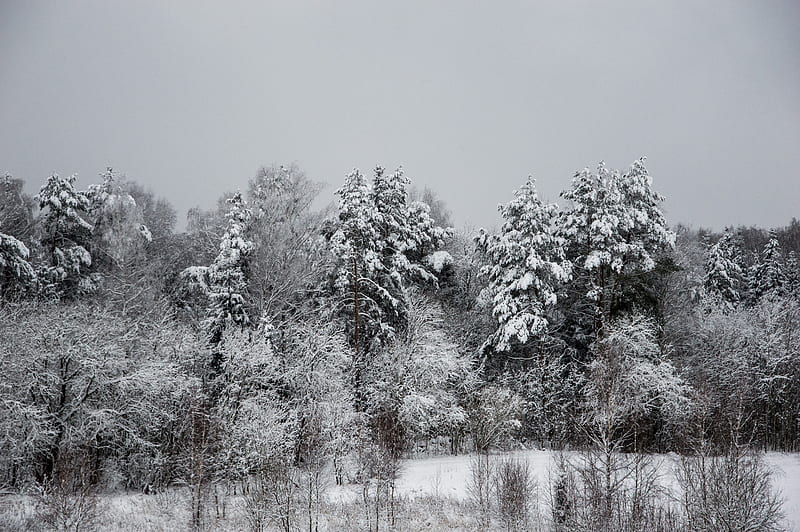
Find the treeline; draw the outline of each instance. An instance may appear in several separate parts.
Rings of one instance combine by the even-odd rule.
[[[190,210],[186,232],[175,233],[176,212],[166,200],[107,169],[100,183],[78,191],[73,177],[50,176],[34,199],[23,193],[23,181],[7,176],[0,184],[0,429],[0,484],[16,489],[61,478],[144,490],[181,482],[193,487],[198,520],[204,491],[216,483],[255,479],[267,490],[299,470],[311,494],[325,467],[332,467],[337,481],[392,478],[395,459],[422,447],[456,453],[517,445],[590,446],[607,450],[666,451],[748,444],[772,449],[797,450],[800,433],[800,286],[796,256],[800,249],[800,221],[768,232],[755,228],[729,229],[723,235],[668,225],[642,159],[623,172],[600,166],[577,172],[560,205],[543,203],[529,179],[500,210],[503,221],[498,233],[453,230],[445,204],[429,191],[416,192],[402,170],[350,173],[337,191],[338,205],[319,211],[312,208],[320,187],[295,166],[260,168],[244,193],[225,193],[214,210]]]

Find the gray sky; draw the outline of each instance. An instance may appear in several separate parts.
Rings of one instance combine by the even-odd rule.
[[[0,0],[0,168],[26,180],[33,193],[50,172],[78,173],[84,186],[109,164],[174,202],[182,219],[190,206],[210,207],[222,192],[244,186],[260,164],[297,162],[313,178],[330,183],[327,199],[351,168],[403,164],[415,184],[435,189],[452,210],[457,224],[496,225],[496,207],[533,173],[544,196],[554,201],[577,169],[605,160],[611,167],[624,167],[645,154],[658,191],[666,195],[668,220],[718,228],[728,224],[784,225],[800,213],[800,1],[467,2],[463,1],[208,2],[160,0],[34,1]]]

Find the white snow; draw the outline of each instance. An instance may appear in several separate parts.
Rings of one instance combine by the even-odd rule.
[[[152,242],[152,234],[148,227],[144,224],[139,224],[139,231],[143,238],[148,242]]]
[[[441,273],[443,269],[453,263],[453,259],[451,255],[446,251],[440,251],[442,250],[433,252],[428,258],[428,263],[437,273]]]
[[[402,460],[400,477],[396,483],[397,495],[411,497],[435,495],[463,500],[467,498],[470,475],[471,455],[450,456],[452,455]],[[764,459],[773,472],[773,486],[781,493],[784,500],[783,509],[785,516],[785,524],[792,530],[800,530],[800,453],[767,452]],[[494,455],[494,458],[512,457],[527,461],[531,472],[538,483],[540,503],[546,500],[549,483],[549,472],[553,468],[556,452],[544,450],[526,450]],[[655,461],[661,463],[664,485],[674,489],[676,485],[674,477],[674,467],[678,458],[676,454],[655,455]],[[361,486],[352,484],[343,486],[331,486],[327,493],[332,500],[345,501],[355,501],[361,494]],[[565,453],[568,458],[577,458],[580,454],[575,451],[569,451]]]

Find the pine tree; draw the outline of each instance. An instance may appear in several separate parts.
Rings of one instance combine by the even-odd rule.
[[[388,175],[382,167],[376,167],[371,185],[360,171],[355,170],[347,176],[344,185],[336,192],[340,199],[338,219],[330,223],[325,231],[332,253],[337,260],[335,289],[343,296],[347,313],[353,316],[351,334],[359,348],[368,348],[371,341],[383,342],[405,328],[406,312],[405,290],[411,284],[422,282],[437,283],[437,278],[425,267],[427,257],[442,246],[451,232],[435,225],[424,205],[419,203],[408,204],[407,188],[410,182],[401,169]]]
[[[344,298],[344,311],[353,316],[353,320],[349,324],[349,332],[357,352],[361,349],[365,339],[376,335],[382,320],[383,308],[372,294],[379,288],[371,279],[381,265],[382,247],[377,226],[374,222],[376,215],[375,208],[370,196],[370,189],[366,178],[357,168],[345,177],[344,185],[336,192],[339,197],[339,214],[332,231],[327,234],[331,251],[339,264],[336,270],[335,288]],[[385,298],[392,302],[387,292]],[[371,332],[364,334],[364,328]]]
[[[576,268],[576,279],[585,279],[588,285],[586,295],[595,307],[595,331],[602,331],[604,322],[610,320],[614,308],[619,304],[626,277],[654,270],[657,253],[674,247],[675,235],[668,227],[660,207],[665,198],[652,189],[652,180],[641,158],[624,173],[609,169],[601,161],[595,173],[586,168],[574,176],[571,189],[560,193],[572,205],[565,211],[560,224],[561,234],[569,246],[569,256]]]
[[[86,193],[76,190],[74,185],[76,178],[75,174],[65,179],[53,173],[37,195],[40,209],[48,209],[43,223],[44,235],[42,242],[49,255],[50,265],[44,268],[40,277],[57,293],[72,296],[80,292],[95,290],[97,280],[96,276],[89,275],[88,270],[92,264],[92,257],[87,250],[94,226],[84,219],[90,207],[90,201]]]
[[[424,205],[414,203],[408,204],[407,188],[410,182],[401,169],[388,175],[382,167],[376,167],[371,184],[358,169],[348,174],[342,187],[336,192],[339,197],[339,211],[337,219],[329,221],[324,231],[331,252],[335,259],[334,288],[341,302],[338,306],[345,317],[347,331],[355,350],[354,354],[356,402],[359,409],[364,409],[363,380],[374,346],[384,344],[405,330],[408,321],[406,291],[410,285],[420,282],[436,283],[437,279],[425,266],[429,256],[442,246],[450,231],[436,226]]]
[[[499,208],[504,221],[500,235],[491,235],[482,229],[477,239],[479,249],[487,256],[489,263],[481,272],[488,277],[490,290],[492,294],[493,314],[500,327],[485,343],[483,348],[491,346],[500,351],[509,350],[513,341],[523,343],[546,332],[548,326],[547,309],[556,303],[558,286],[570,278],[571,265],[565,258],[564,241],[555,234],[554,223],[558,215],[557,205],[543,203],[537,195],[534,178],[530,178],[515,194],[515,199]]]
[[[800,297],[800,264],[799,264],[794,251],[790,251],[787,257],[786,264],[786,292],[796,297]]]
[[[227,216],[227,226],[219,246],[219,253],[209,267],[190,267],[182,272],[182,277],[203,290],[208,298],[205,318],[202,322],[202,327],[205,331],[212,345],[218,344],[226,327],[231,324],[244,328],[250,321],[245,297],[247,289],[248,258],[253,248],[253,243],[244,236],[251,216],[251,211],[247,207],[240,193],[238,192],[226,201],[230,206]]]
[[[730,304],[735,304],[741,300],[740,288],[743,283],[743,272],[738,262],[738,252],[735,235],[727,230],[720,239],[708,248],[705,269],[704,286],[707,292],[717,295]]]
[[[210,304],[204,326],[213,342],[220,338],[222,331],[229,322],[243,328],[250,322],[246,306],[245,295],[247,284],[247,259],[252,250],[253,244],[243,236],[252,213],[246,206],[241,194],[237,192],[228,202],[231,206],[227,215],[228,225],[220,244],[220,252],[209,269]]]
[[[379,166],[374,171],[372,197],[375,207],[376,223],[384,246],[383,257],[383,268],[390,278],[398,295],[401,293],[407,283],[415,281],[428,282],[436,284],[437,278],[424,267],[424,257],[440,248],[451,232],[444,228],[438,227],[430,215],[428,206],[420,202],[409,203],[407,190],[410,182],[401,168],[390,174],[386,173],[384,168]]]
[[[6,299],[17,293],[22,293],[33,290],[36,285],[36,273],[28,261],[30,253],[26,245],[12,236],[0,232],[0,299]]]
[[[749,285],[751,298],[754,302],[763,297],[773,298],[781,296],[786,288],[787,280],[783,265],[783,258],[781,248],[774,231],[770,231],[770,237],[762,252],[760,257],[751,268],[749,274]]]

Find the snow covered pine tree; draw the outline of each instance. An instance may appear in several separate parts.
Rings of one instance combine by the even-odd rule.
[[[357,168],[347,175],[344,184],[336,193],[340,197],[338,218],[330,221],[324,231],[336,263],[334,273],[334,291],[342,301],[337,305],[347,316],[347,330],[355,349],[354,355],[356,402],[362,401],[363,374],[373,347],[387,343],[396,333],[405,330],[407,319],[406,287],[417,282],[437,283],[437,277],[424,266],[432,263],[429,257],[440,248],[451,234],[451,230],[436,226],[429,214],[427,205],[417,202],[409,204],[407,188],[410,182],[400,167],[389,175],[378,165],[371,184]]]
[[[659,206],[665,198],[652,189],[652,180],[641,157],[625,173],[608,169],[602,161],[595,172],[585,168],[574,175],[571,189],[560,194],[572,204],[564,213],[560,223],[561,235],[568,243],[568,254],[575,267],[575,278],[587,278],[588,288],[586,296],[595,306],[595,332],[602,332],[605,323],[609,321],[620,299],[626,276],[653,271],[656,253],[674,248],[676,236],[669,228]]]
[[[537,195],[534,178],[530,178],[515,194],[515,198],[506,205],[498,206],[504,221],[500,235],[490,235],[482,228],[477,238],[478,248],[489,258],[489,264],[482,269],[482,273],[488,277],[493,306],[493,314],[499,324],[497,331],[487,339],[484,347],[491,346],[500,351],[509,350],[512,341],[523,343],[546,332],[548,324],[547,309],[555,304],[557,299],[556,291],[559,283],[565,282],[570,278],[571,264],[565,259],[564,240],[555,234],[554,223],[558,215],[557,205],[543,203]]]
[[[742,269],[737,261],[738,253],[735,234],[727,230],[717,242],[709,247],[705,267],[704,287],[708,293],[717,295],[730,304],[737,304],[741,299],[741,289],[744,282]]]
[[[251,214],[242,197],[241,193],[237,193],[227,200],[230,208],[227,214],[228,222],[219,246],[219,252],[210,267],[196,266],[188,268],[181,273],[182,277],[202,290],[208,297],[206,316],[202,323],[202,327],[205,331],[212,345],[219,343],[223,332],[229,323],[244,327],[250,323],[244,295],[247,287],[247,275],[248,257],[253,248],[253,243],[245,238],[245,233]]]
[[[65,179],[54,173],[42,187],[37,197],[40,209],[48,209],[43,225],[44,231],[42,243],[49,253],[50,265],[42,268],[39,277],[46,283],[45,290],[60,295],[71,297],[81,292],[89,292],[95,289],[97,280],[86,272],[92,264],[92,257],[87,249],[94,227],[82,217],[89,212],[90,201],[86,193],[75,189],[75,174]]]

